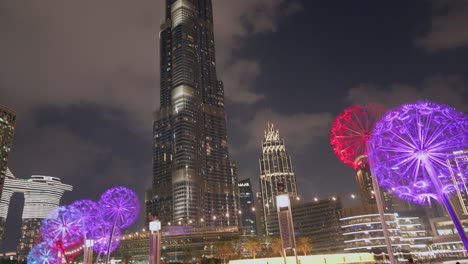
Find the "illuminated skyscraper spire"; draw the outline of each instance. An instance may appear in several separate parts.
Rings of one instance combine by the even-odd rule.
[[[276,213],[276,204],[275,197],[279,194],[288,194],[292,200],[298,199],[297,189],[295,175],[292,166],[291,159],[286,150],[284,139],[280,138],[279,130],[275,130],[273,124],[269,123],[268,122],[267,129],[264,134],[264,138],[262,142],[262,154],[259,161],[260,165],[260,182],[264,211],[266,233],[269,234],[269,223],[271,222],[272,218],[277,220]]]

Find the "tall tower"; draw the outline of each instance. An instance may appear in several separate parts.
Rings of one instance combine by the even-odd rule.
[[[217,79],[216,69],[212,6],[211,0],[166,0],[166,19],[161,26],[160,39],[160,65],[161,75],[160,86],[161,90],[160,109],[155,113],[153,128],[153,195],[150,215],[158,218],[166,225],[175,220],[187,225],[204,226],[238,226],[238,200],[237,177],[234,163],[230,161],[227,142],[226,117],[224,106],[224,90],[222,82]]]
[[[298,197],[295,175],[292,166],[291,159],[286,150],[284,140],[280,137],[279,130],[275,130],[273,124],[268,124],[267,130],[265,132],[262,144],[262,154],[259,161],[260,165],[260,186],[261,188],[266,234],[270,234],[269,229],[269,222],[276,220],[277,222],[276,209],[276,201],[275,197],[279,194],[289,194],[291,200],[295,201]]]
[[[7,174],[7,163],[13,140],[14,133],[16,120],[16,112],[6,107],[0,105],[0,198],[4,188],[4,184],[5,178]],[[2,240],[4,235],[5,222],[5,218],[0,218],[0,244]]]

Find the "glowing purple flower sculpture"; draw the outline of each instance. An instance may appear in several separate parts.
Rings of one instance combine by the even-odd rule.
[[[99,203],[104,220],[112,224],[112,227],[109,239],[107,254],[107,263],[109,262],[112,243],[115,231],[120,228],[124,228],[129,226],[134,223],[138,216],[140,208],[138,198],[136,194],[131,190],[127,188],[123,187],[116,187],[108,190],[102,194]]]
[[[112,230],[112,224],[104,221],[100,221],[94,226],[90,234],[90,238],[94,240],[93,251],[97,252],[101,254],[106,254],[109,247],[109,243]],[[111,245],[110,252],[112,252],[117,249],[121,239],[120,229],[116,228],[112,237],[112,241]]]
[[[468,116],[451,107],[426,101],[403,105],[388,112],[375,126],[371,137],[368,143],[369,149],[369,158],[372,170],[380,185],[400,198],[422,204],[434,200],[445,204],[457,228],[462,228],[449,202],[449,196],[455,189],[454,182],[463,183],[468,180],[459,175],[451,175],[447,162],[453,152],[457,150],[468,148]],[[468,241],[464,235],[463,229],[459,229],[465,246],[468,251]]]
[[[100,209],[97,204],[96,202],[89,200],[79,200],[72,203],[71,206],[75,207],[78,210],[83,232],[83,233],[85,240],[87,235],[91,230],[97,219],[101,218],[100,213]]]
[[[104,220],[114,224],[120,228],[124,228],[129,226],[134,223],[138,216],[140,210],[138,197],[133,191],[127,188],[123,187],[116,187],[111,189],[110,189],[103,193],[99,202],[102,212]]]
[[[70,246],[75,245],[81,242],[83,236],[81,220],[79,212],[75,207],[71,206],[61,206],[49,213],[48,217],[43,220],[41,226],[41,233],[43,240],[51,245],[58,246],[62,250]]]
[[[54,264],[61,263],[61,259],[59,255],[59,249],[45,242],[42,242],[34,247],[29,253],[27,259],[27,263],[30,264]]]

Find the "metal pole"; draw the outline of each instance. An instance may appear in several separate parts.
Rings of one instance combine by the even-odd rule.
[[[111,252],[112,240],[115,230],[117,221],[117,218],[116,218],[112,227],[111,233],[109,239],[107,254],[106,260],[106,264],[109,264],[110,262],[110,256]]]
[[[286,251],[287,250],[283,249],[283,254],[284,264],[287,264],[286,255]]]
[[[446,208],[458,232],[458,234],[464,245],[466,253],[468,250],[468,239],[465,232],[463,227],[450,201],[449,197],[445,194],[437,176],[430,162],[423,162],[424,166],[426,169],[432,182],[434,185],[436,190],[439,197],[442,201]]]
[[[293,249],[294,251],[296,263],[297,264],[299,264],[299,261],[297,253],[297,249],[295,248]]]
[[[375,197],[380,217],[381,223],[383,229],[385,240],[386,245],[389,257],[391,264],[396,264],[395,258],[393,254],[393,250],[391,244],[390,236],[385,218],[385,213],[383,205],[382,200],[380,189],[380,188],[374,176],[372,175],[371,175]]]

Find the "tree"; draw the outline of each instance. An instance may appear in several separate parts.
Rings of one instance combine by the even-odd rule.
[[[273,238],[271,241],[271,245],[273,253],[276,255],[280,255],[282,258],[284,253],[283,251],[282,242],[280,239],[280,238]]]
[[[219,258],[223,259],[223,262],[226,263],[226,259],[228,259],[228,261],[230,257],[235,255],[235,251],[232,244],[227,242],[222,242],[216,246],[216,251],[215,255],[218,259]]]
[[[246,244],[246,247],[250,254],[253,258],[254,260],[256,257],[256,252],[260,250],[261,250],[261,246],[260,242],[256,239],[249,239]]]
[[[298,252],[302,252],[304,255],[304,256],[311,252],[312,246],[312,244],[309,237],[300,237],[297,239],[296,246]]]

